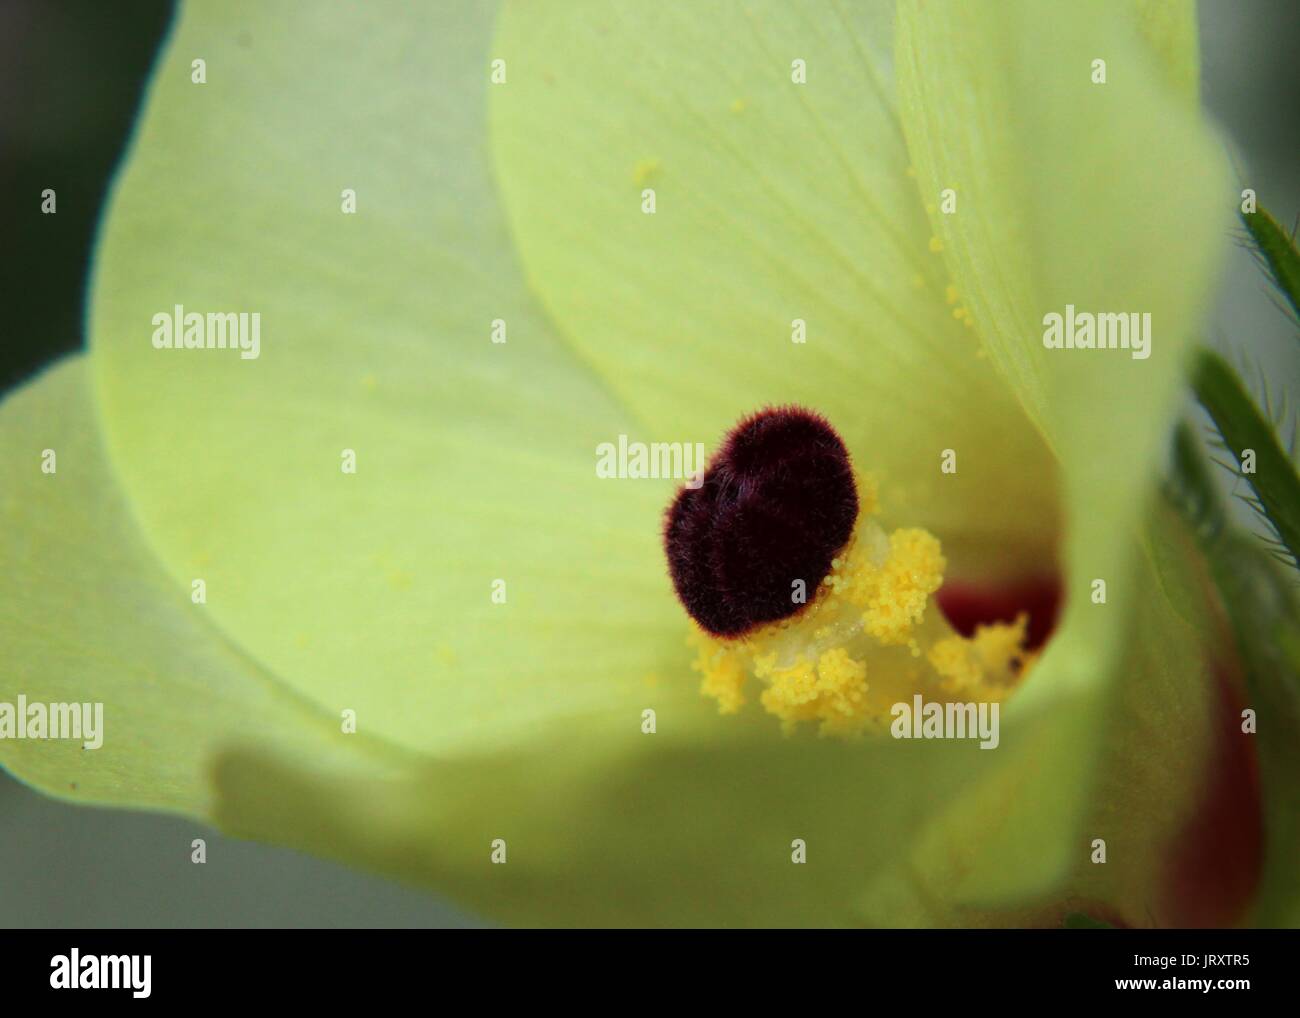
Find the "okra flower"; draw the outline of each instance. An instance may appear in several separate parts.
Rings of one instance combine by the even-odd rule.
[[[1217,671],[1231,670],[1197,593],[1167,533],[1150,546],[1151,497],[1189,348],[1213,285],[1233,199],[1219,146],[1198,112],[1195,13],[1184,3],[787,3],[185,5],[165,46],[103,224],[92,277],[87,352],[51,370],[0,408],[5,478],[0,593],[8,694],[105,704],[104,746],[0,741],[4,766],[48,793],[86,802],[173,811],[432,886],[491,917],[524,923],[1052,923],[1075,907],[1130,924],[1237,921],[1253,880],[1251,839],[1189,898],[1187,850],[1223,759],[1251,762],[1226,744]],[[662,543],[664,511],[681,481],[598,477],[593,453],[607,441],[719,443],[738,420],[770,406],[804,406],[828,422],[856,472],[855,534],[781,629],[788,658],[697,627],[676,598]],[[999,745],[894,738],[866,714],[923,689],[1000,703]],[[1150,353],[1045,346],[1045,315],[1149,313]],[[1044,585],[1060,593],[1060,616],[1038,649],[1010,620],[965,639],[953,604],[997,604]],[[258,356],[154,336],[159,322],[191,313],[260,315]],[[842,596],[854,635],[823,647],[809,619]],[[1258,823],[1245,776],[1233,789],[1243,831]],[[783,534],[814,526],[796,499],[782,506]]]

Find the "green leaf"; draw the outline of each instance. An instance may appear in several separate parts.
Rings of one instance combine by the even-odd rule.
[[[1262,414],[1236,374],[1219,355],[1202,349],[1197,355],[1191,381],[1197,397],[1211,417],[1237,463],[1236,475],[1248,483],[1257,496],[1257,507],[1284,546],[1293,567],[1300,560],[1300,480],[1294,462],[1280,444],[1273,424]],[[1247,453],[1254,462],[1247,463]]]
[[[1300,316],[1300,255],[1297,251],[1294,236],[1288,235],[1262,206],[1252,213],[1241,212],[1240,218],[1254,241],[1271,277],[1296,314]]]
[[[1300,847],[1300,734],[1300,603],[1294,586],[1253,538],[1232,527],[1224,511],[1191,429],[1183,426],[1176,435],[1170,496],[1193,526],[1229,622],[1244,669],[1251,696],[1249,708],[1255,712],[1265,812],[1265,864],[1251,919],[1254,925],[1293,927],[1300,923],[1300,881],[1294,864]]]

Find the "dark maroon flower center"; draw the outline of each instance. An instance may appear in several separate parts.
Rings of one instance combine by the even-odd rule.
[[[955,581],[946,582],[936,595],[937,604],[950,625],[965,638],[973,636],[978,626],[1012,622],[1023,612],[1029,616],[1025,646],[1026,650],[1036,650],[1044,646],[1054,630],[1061,609],[1062,589],[1059,577],[1053,573],[1027,578],[1015,583],[993,587]]]
[[[668,510],[664,532],[666,556],[676,592],[688,613],[708,632],[721,637],[736,637],[758,626],[795,615],[811,601],[834,558],[851,537],[860,507],[848,452],[838,435],[822,417],[794,406],[766,409],[738,423],[710,463],[698,488],[684,487]]]

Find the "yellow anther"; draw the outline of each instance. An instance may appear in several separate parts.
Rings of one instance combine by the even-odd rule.
[[[888,729],[891,705],[919,693],[930,699],[1002,700],[1014,687],[1033,658],[1023,649],[1028,619],[1024,615],[1013,623],[980,626],[969,640],[954,632],[931,600],[943,581],[946,562],[938,539],[922,528],[901,528],[887,534],[875,518],[879,503],[873,478],[858,477],[861,511],[854,535],[835,560],[810,603],[800,613],[732,640],[717,639],[698,629],[691,634],[703,694],[717,702],[720,714],[734,714],[747,702],[743,687],[751,676],[762,686],[759,703],[789,731],[803,722],[815,722],[821,735],[851,736]]]

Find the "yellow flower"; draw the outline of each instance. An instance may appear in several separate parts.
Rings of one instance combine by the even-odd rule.
[[[0,762],[37,788],[81,801],[173,811],[433,886],[493,918],[546,923],[902,924],[1049,921],[1080,901],[1129,923],[1177,921],[1159,876],[1202,793],[1215,700],[1199,606],[1165,593],[1142,547],[1149,498],[1180,376],[1224,238],[1230,199],[1220,153],[1197,110],[1194,11],[1181,3],[856,4],[799,2],[465,5],[187,4],[164,51],[106,215],[92,278],[88,352],[49,372],[0,408],[3,693],[106,704],[104,746],[92,753],[67,743],[0,741]],[[996,589],[1047,569],[1060,574],[1066,603],[1052,640],[1004,701],[999,746],[894,739],[863,719],[897,679],[890,667],[834,647],[754,691],[775,715],[861,738],[786,737],[760,707],[744,706],[743,667],[705,655],[698,674],[664,564],[659,525],[673,482],[598,478],[592,450],[617,439],[711,444],[755,408],[791,401],[824,413],[879,486],[881,516],[932,582],[906,593],[886,574],[849,573],[878,632],[959,688],[1006,664],[1005,628],[977,644],[905,646],[936,578]],[[1044,315],[1079,310],[1151,314],[1151,354],[1044,347]],[[260,351],[156,348],[150,322],[180,305],[188,312],[260,314]],[[43,449],[57,450],[57,473],[39,470]]]

